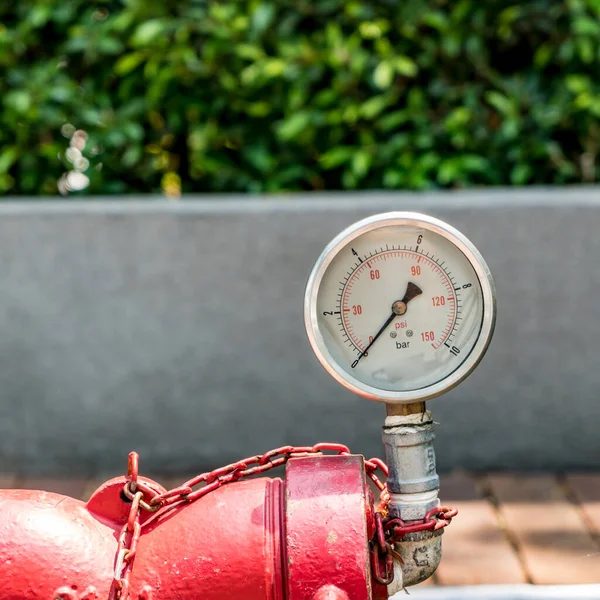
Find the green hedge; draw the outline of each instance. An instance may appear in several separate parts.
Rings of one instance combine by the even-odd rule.
[[[181,191],[268,191],[314,189],[420,189],[482,185],[593,182],[597,175],[600,137],[600,0],[535,0],[519,4],[494,0],[280,0],[276,2],[237,0],[1,0],[0,15],[0,193],[55,194],[59,178],[74,165],[91,180],[85,193],[163,192],[176,196]],[[87,132],[70,139],[75,128]]]

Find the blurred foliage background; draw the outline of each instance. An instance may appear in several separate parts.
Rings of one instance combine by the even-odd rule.
[[[162,192],[173,197],[185,192],[228,191],[249,192],[318,189],[420,189],[482,185],[592,182],[597,178],[600,135],[600,0],[536,0],[520,3],[492,0],[274,0],[1,0],[0,15],[0,194],[39,194],[82,190],[86,193]]]

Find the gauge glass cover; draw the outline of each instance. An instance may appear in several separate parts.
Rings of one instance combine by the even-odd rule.
[[[454,228],[434,218],[414,213],[386,213],[360,221],[337,236],[327,247],[317,262],[308,283],[305,304],[305,318],[309,340],[319,360],[334,378],[353,391],[375,400],[404,403],[431,398],[453,387],[468,375],[484,354],[492,334],[495,318],[495,303],[493,282],[486,263],[470,241]]]

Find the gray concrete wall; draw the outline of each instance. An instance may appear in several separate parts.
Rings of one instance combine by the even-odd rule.
[[[331,380],[317,363],[304,336],[302,305],[305,280],[325,244],[340,230],[361,217],[388,210],[418,210],[445,219],[463,231],[481,249],[496,279],[499,312],[495,337],[483,363],[469,379],[445,397],[429,403],[439,425],[437,447],[440,468],[562,469],[600,467],[600,192],[598,188],[462,192],[458,193],[289,196],[281,198],[215,197],[177,202],[98,199],[92,202],[7,202],[0,205],[0,461],[2,471],[56,474],[122,472],[130,448],[141,452],[143,472],[196,471],[281,445],[336,440],[365,455],[379,454],[383,406],[353,396]]]

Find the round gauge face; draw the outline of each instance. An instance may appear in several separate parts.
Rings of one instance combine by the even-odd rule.
[[[335,379],[353,391],[375,400],[396,403],[408,403],[434,397],[455,386],[471,372],[487,349],[493,330],[495,318],[495,299],[493,283],[487,265],[472,243],[459,232],[440,220],[414,213],[386,213],[360,221],[343,232],[330,243],[317,262],[309,279],[305,301],[305,319],[309,340],[320,362]]]

